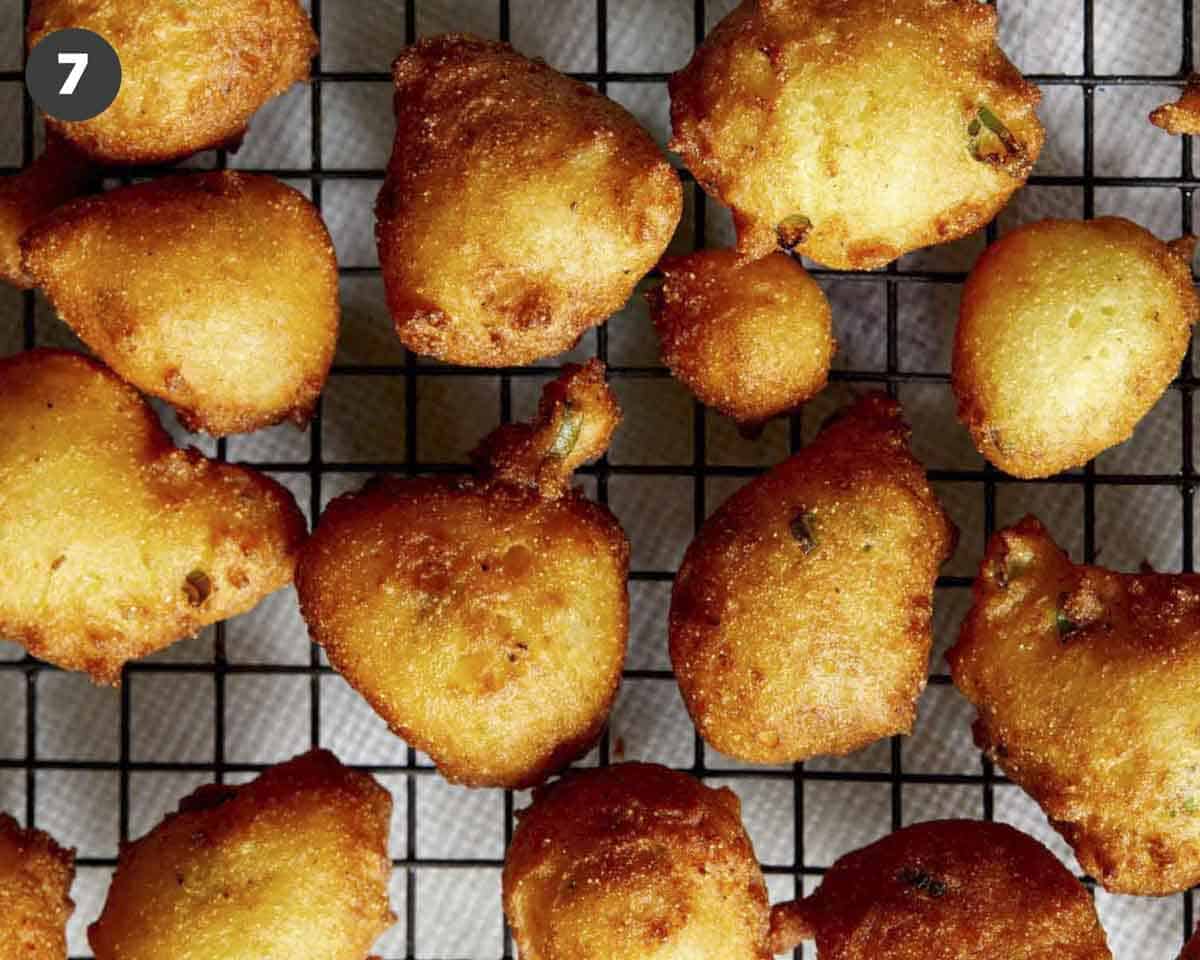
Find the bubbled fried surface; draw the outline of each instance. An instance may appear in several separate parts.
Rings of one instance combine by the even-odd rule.
[[[181,802],[180,809],[139,840],[123,845],[104,909],[87,934],[97,960],[362,960],[378,937],[395,922],[388,904],[390,796],[371,776],[344,768],[328,751],[313,751],[271,768],[246,786],[205,786]]]
[[[216,436],[250,431],[286,420],[307,424],[333,359],[339,320],[337,266],[331,239],[315,207],[301,193],[270,177],[221,171],[163,178],[83,199],[61,208],[24,236],[25,266],[72,329],[120,376],[147,393],[172,403],[189,429],[202,429]]]
[[[1017,477],[1046,477],[1085,463],[1103,451],[1125,440],[1178,374],[1200,306],[1192,285],[1190,239],[1168,246],[1141,227],[1118,217],[1087,221],[1046,220],[1009,231],[986,251],[970,272],[963,294],[953,356],[953,384],[961,420],[966,424],[979,451],[996,466]]]
[[[75,872],[73,851],[63,850],[49,835],[35,829],[23,830],[12,817],[0,813],[0,960],[67,960],[66,924],[74,908],[69,895]]]
[[[646,294],[661,344],[663,362],[704,403],[743,424],[756,425],[798,406],[824,388],[836,345],[831,334],[831,308],[823,291],[797,261],[779,252],[744,265],[733,251],[705,250],[684,257],[667,259],[661,264],[664,284]]]
[[[991,538],[974,591],[974,602],[955,647],[948,654],[955,684],[979,710],[974,729],[978,745],[1039,803],[1055,827],[1073,847],[1082,867],[1112,892],[1160,896],[1184,890],[1200,881],[1200,747],[1194,734],[1200,722],[1195,693],[1200,680],[1200,578],[1194,575],[1120,574],[1096,567],[1074,565],[1037,520],[1030,517]]]
[[[0,635],[23,644],[32,654],[66,668],[86,671],[98,682],[117,683],[123,663],[165,647],[211,623],[246,611],[268,594],[290,582],[306,523],[290,494],[276,482],[251,470],[209,461],[194,450],[177,450],[146,403],[132,390],[96,362],[70,352],[39,350],[0,360]]]
[[[450,362],[489,367],[526,364],[568,350],[582,333],[621,308],[666,247],[681,216],[682,192],[677,176],[651,138],[625,110],[590,87],[518,54],[510,46],[463,35],[427,38],[402,52],[393,66],[397,131],[388,173],[377,203],[377,239],[389,305],[399,336],[413,351]]]
[[[1192,135],[1200,134],[1200,75],[1193,74],[1189,78],[1186,86],[1177,102],[1164,104],[1153,111],[1150,115],[1150,121],[1170,134],[1175,135],[1187,134]]]
[[[913,249],[962,237],[988,222],[1029,175],[1045,137],[1034,111],[1041,93],[1023,79],[996,45],[997,11],[974,0],[745,0],[714,29],[687,67],[670,82],[675,148],[709,193],[734,210],[739,252],[750,259],[764,256],[781,242],[831,268],[879,267]],[[1008,148],[991,131],[971,129],[982,106],[1001,122],[1011,141]]]
[[[533,806],[521,812],[503,874],[504,909],[523,960],[692,960],[717,956],[727,960],[767,960],[768,896],[763,877],[740,818],[740,801],[728,788],[711,790],[689,775],[649,764],[625,764],[572,774],[535,792]]]
[[[311,24],[297,0],[188,0],[184,2],[133,0],[32,0],[26,40],[30,49],[48,34],[67,28],[86,28],[102,36],[115,48],[122,65],[121,87],[112,105],[96,117],[83,122],[63,122],[48,118],[46,123],[95,159],[103,163],[151,165],[176,160],[202,150],[238,142],[253,114],[268,100],[308,77],[310,62],[319,45]]]
[[[670,612],[670,654],[687,708],[700,733],[716,750],[745,761],[772,764],[851,752],[885,736],[910,730],[925,681],[930,647],[932,594],[938,568],[951,552],[955,532],[907,446],[909,433],[896,402],[881,394],[869,394],[820,434],[811,445],[734,494],[708,519],[689,548],[675,581]]]

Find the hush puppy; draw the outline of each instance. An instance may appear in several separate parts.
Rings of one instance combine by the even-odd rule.
[[[688,712],[706,741],[721,752],[747,762],[777,764],[851,752],[885,736],[910,730],[926,679],[931,637],[931,604],[938,568],[952,551],[956,533],[907,446],[909,434],[897,402],[882,394],[869,394],[823,431],[811,445],[734,494],[706,521],[687,552],[675,581],[670,610],[670,654]]]
[[[73,852],[62,848],[48,835],[36,829],[23,830],[11,816],[0,814],[0,960],[64,960],[67,956],[66,926],[74,907],[69,895],[75,872]]]
[[[654,266],[670,240],[682,213],[680,181],[658,147],[628,112],[593,89],[515,51],[509,46],[461,34],[428,38],[402,52],[393,65],[397,138],[377,206],[377,240],[389,307],[401,340],[412,350],[448,362],[487,367],[521,365],[561,353],[626,303],[639,280]]]
[[[1200,305],[1192,284],[1190,262],[1195,240],[1189,237],[1168,247],[1140,226],[1117,217],[1085,221],[1048,220],[1019,227],[990,247],[972,269],[964,290],[954,347],[952,380],[960,415],[980,452],[998,468],[1021,478],[1046,477],[1086,463],[1101,452],[1127,439],[1140,419],[1155,405],[1179,370]]]
[[[276,482],[250,470],[208,460],[194,450],[177,450],[145,401],[98,363],[70,352],[39,350],[0,360],[0,635],[24,645],[30,653],[65,668],[86,671],[98,682],[117,683],[124,662],[157,651],[213,622],[247,611],[266,595],[289,583],[306,523],[290,494]]]
[[[324,647],[332,664],[370,703],[398,735],[431,756],[447,780],[473,786],[530,787],[586,752],[598,738],[618,687],[628,633],[628,544],[614,516],[567,486],[573,469],[605,450],[620,414],[604,380],[604,367],[595,360],[586,367],[571,367],[545,390],[536,422],[501,428],[481,445],[477,477],[381,478],[331,503],[302,554],[296,575],[301,608],[314,640]]]
[[[1200,960],[1200,927],[1185,946],[1178,960]]]
[[[337,265],[330,237],[315,207],[302,194],[268,176],[218,172],[168,177],[79,200],[59,209],[23,238],[25,269],[45,292],[64,320],[122,379],[176,407],[185,426],[217,436],[250,431],[289,419],[301,427],[307,423],[332,363],[339,322]]]
[[[1200,744],[1194,735],[1200,721],[1195,692],[1200,682],[1200,575],[1124,574],[1072,563],[1037,520],[1030,517],[992,537],[974,588],[973,606],[948,657],[956,686],[978,709],[973,731],[978,745],[1039,803],[1055,828],[1070,842],[1082,866],[1112,892],[1154,896],[1182,891],[1200,881]]]
[[[798,406],[824,388],[836,344],[831,335],[831,307],[822,289],[794,259],[779,252],[744,265],[732,250],[707,250],[662,262],[663,284],[646,294],[661,343],[663,363],[703,402],[740,423],[752,427]]]
[[[1160,106],[1150,114],[1150,122],[1173,135],[1200,135],[1200,76],[1194,74],[1188,78],[1186,86],[1178,101]]]

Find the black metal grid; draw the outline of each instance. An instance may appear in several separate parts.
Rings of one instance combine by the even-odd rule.
[[[28,658],[0,663],[0,670],[25,675],[25,758],[0,760],[0,770],[25,771],[25,821],[37,823],[37,772],[48,770],[115,771],[119,777],[119,834],[122,842],[130,836],[130,774],[145,772],[195,772],[216,778],[262,771],[266,764],[229,762],[225,756],[226,680],[237,675],[301,676],[310,678],[310,742],[319,746],[321,723],[321,677],[331,673],[314,647],[306,665],[232,663],[227,659],[225,624],[215,626],[211,663],[141,662],[126,666],[125,677],[137,674],[208,674],[214,686],[213,755],[212,762],[147,762],[131,759],[130,683],[121,686],[119,753],[116,762],[39,758],[37,754],[37,705],[39,678],[56,668]],[[1180,72],[1169,75],[1098,74],[1095,69],[1095,8],[1099,0],[1083,0],[1083,72],[1026,75],[1038,85],[1079,87],[1083,100],[1083,163],[1080,175],[1034,175],[1030,184],[1082,188],[1084,217],[1095,215],[1095,190],[1106,187],[1167,187],[1178,191],[1184,233],[1192,232],[1192,198],[1200,183],[1194,171],[1190,138],[1181,138],[1179,176],[1095,176],[1095,93],[1099,87],[1174,85],[1193,71],[1194,0],[1161,0],[1164,6],[1181,3],[1183,28]],[[335,364],[331,375],[402,377],[405,391],[405,455],[401,461],[335,462],[323,459],[321,408],[312,422],[307,460],[249,464],[274,473],[308,476],[311,516],[320,514],[323,476],[332,473],[402,473],[459,472],[462,464],[424,461],[418,455],[418,380],[426,376],[500,376],[500,420],[511,420],[513,380],[554,374],[555,367],[506,368],[496,371],[424,364],[409,351],[401,364]],[[691,772],[700,777],[794,781],[794,862],[763,865],[766,874],[796,877],[819,877],[824,871],[804,859],[804,782],[834,781],[889,784],[892,828],[901,827],[903,790],[913,784],[971,785],[981,789],[984,817],[994,818],[996,785],[1006,782],[982,756],[978,773],[919,773],[903,769],[900,737],[892,738],[888,771],[812,770],[799,763],[791,769],[719,769],[707,765],[702,740],[696,734]],[[1100,472],[1092,462],[1082,471],[1040,481],[1083,487],[1083,558],[1091,563],[1096,555],[1095,491],[1104,485],[1173,487],[1180,495],[1183,570],[1194,570],[1193,507],[1198,476],[1193,453],[1193,394],[1200,382],[1193,374],[1190,347],[1180,376],[1171,384],[1181,407],[1182,470],[1163,474]],[[812,273],[884,288],[886,308],[886,365],[884,370],[836,370],[832,380],[886,388],[893,396],[903,384],[949,384],[948,374],[902,369],[899,359],[899,290],[905,284],[961,284],[965,273],[906,269],[894,263],[883,272],[863,273],[814,269]],[[417,873],[422,869],[501,868],[503,860],[417,857],[417,777],[435,774],[409,747],[405,763],[363,766],[375,773],[405,775],[407,855],[393,861],[406,875],[405,960],[416,959]],[[693,462],[676,466],[613,465],[606,458],[583,472],[595,477],[597,499],[606,503],[611,476],[646,475],[690,478],[693,484],[693,525],[698,528],[707,514],[706,480],[713,477],[752,477],[760,468],[707,464],[706,408],[693,402]],[[322,86],[350,82],[388,82],[386,71],[324,71],[319,54],[313,64],[311,108],[311,155],[308,167],[244,169],[309,182],[314,203],[321,208],[324,183],[336,180],[379,180],[383,169],[327,170],[322,163]],[[610,83],[663,84],[669,74],[612,71],[608,68],[609,0],[596,0],[596,71],[571,74],[605,92]],[[984,502],[984,536],[995,530],[997,488],[1014,480],[987,465],[979,469],[930,470],[930,480],[978,484]],[[680,171],[695,203],[694,237],[697,248],[706,240],[706,198],[694,179]],[[23,166],[34,158],[35,109],[26,95],[21,128]],[[663,378],[669,374],[659,366],[608,365],[611,379]],[[417,0],[393,0],[408,43],[417,38]],[[35,295],[28,291],[23,298],[23,346],[33,348],[36,338]],[[693,0],[694,41],[703,41],[707,19],[706,0]],[[671,582],[673,569],[634,569],[632,581]],[[674,682],[670,670],[626,669],[625,678]],[[1193,927],[1193,897],[1181,896],[1179,932],[1185,938]],[[498,0],[499,36],[510,39],[510,0]],[[323,6],[359,0],[309,0],[314,25],[320,32]],[[513,793],[505,792],[503,830],[506,846],[512,831]],[[938,588],[968,590],[970,577],[942,576]],[[93,857],[78,860],[81,867],[112,868],[115,858]],[[607,329],[596,332],[596,355],[608,362]],[[799,414],[790,422],[790,448],[796,449],[802,440]],[[599,747],[599,761],[606,765],[614,754],[607,731]],[[341,276],[378,274],[378,267],[341,267]],[[0,71],[0,83],[21,81],[20,71]],[[511,960],[515,951],[506,929],[502,957]],[[159,175],[161,170],[129,170],[125,178]],[[947,686],[950,677],[934,672],[930,684]],[[3,0],[21,4],[27,20],[31,0]],[[216,166],[227,166],[225,151],[217,151]],[[225,440],[217,444],[217,456],[227,457]],[[996,225],[986,228],[989,243],[996,238]]]

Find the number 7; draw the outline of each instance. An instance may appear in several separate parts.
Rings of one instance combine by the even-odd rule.
[[[64,52],[57,55],[58,64],[72,64],[71,69],[59,92],[60,95],[70,95],[74,93],[88,65],[89,57],[88,53],[74,53]]]

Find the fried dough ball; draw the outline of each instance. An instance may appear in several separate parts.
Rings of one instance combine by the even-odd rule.
[[[682,214],[682,187],[659,148],[628,112],[590,87],[520,55],[509,46],[460,34],[428,38],[402,52],[393,65],[397,138],[377,206],[377,240],[389,307],[401,340],[414,351],[449,362],[489,367],[524,364],[568,350],[584,332],[621,308],[666,247]]]
[[[115,101],[98,116],[83,122],[63,122],[48,117],[46,123],[92,157],[103,163],[151,165],[176,160],[205,149],[239,143],[251,116],[265,103],[297,82],[306,80],[319,44],[308,17],[296,0],[105,0],[33,0],[26,39],[30,48],[51,33],[68,28],[86,28],[102,36],[116,49],[121,62],[121,85]]]
[[[268,594],[289,583],[306,523],[291,495],[276,482],[251,470],[208,460],[194,450],[177,450],[153,413],[137,393],[96,362],[68,351],[37,350],[0,360],[0,635],[23,645],[31,654],[68,669],[87,671],[97,682],[117,683],[124,662],[155,652],[211,623],[247,611]]]
[[[0,960],[64,960],[67,956],[66,925],[75,907],[69,896],[75,872],[73,851],[63,849],[46,833],[33,829],[25,830],[10,816],[0,813]]]
[[[926,678],[931,639],[931,600],[939,566],[951,553],[956,533],[907,447],[908,433],[897,402],[879,393],[863,397],[809,446],[734,494],[707,520],[689,549],[675,581],[670,610],[670,654],[688,712],[706,741],[721,752],[744,761],[775,764],[852,752],[888,735],[910,731]]]
[[[824,876],[815,894],[801,902],[777,907],[772,919],[775,949],[789,949],[797,940],[815,938],[818,960],[962,960],[987,957],[1026,960],[1112,960],[1088,890],[1048,851],[1034,839],[1004,824],[958,820],[920,822],[840,858]]]
[[[661,342],[663,363],[705,403],[740,423],[753,426],[796,407],[824,388],[836,345],[831,334],[831,307],[822,289],[794,259],[779,252],[744,265],[732,250],[709,250],[663,261],[664,284],[646,294]]]
[[[628,543],[613,515],[566,485],[574,468],[605,450],[620,413],[604,382],[604,366],[595,361],[585,367],[570,367],[546,392],[535,424],[501,428],[481,446],[479,477],[381,478],[331,503],[303,552],[296,576],[301,608],[314,640],[324,647],[332,664],[370,703],[398,735],[431,756],[447,780],[473,786],[530,787],[586,752],[598,738],[618,688],[628,633]]]
[[[175,405],[186,427],[219,436],[250,431],[287,420],[303,427],[308,421],[332,363],[339,322],[337,265],[331,240],[316,208],[302,194],[271,177],[220,171],[163,178],[75,201],[39,223],[23,239],[25,269],[44,290],[64,320],[116,373],[139,389]]]
[[[395,922],[388,903],[391,795],[370,776],[346,768],[328,751],[313,751],[276,766],[244,786],[205,785],[180,803],[180,808],[142,838],[123,846],[103,911],[87,933],[97,960],[363,960],[374,941]]]
[[[1200,720],[1195,692],[1200,681],[1200,577],[1195,575],[1119,574],[1097,567],[1074,565],[1035,518],[1029,517],[991,538],[975,588],[973,606],[948,657],[955,684],[979,711],[974,728],[976,743],[1040,804],[1055,828],[1069,841],[1083,867],[1108,889],[1120,893],[1163,896],[1200,883],[1200,745],[1195,736]]]
[[[953,356],[953,385],[960,419],[966,424],[979,451],[998,468],[1021,478],[1046,477],[1086,463],[1104,450],[1126,440],[1178,373],[1200,305],[1193,288],[1190,264],[1194,240],[1189,237],[1168,247],[1143,228],[1118,217],[1087,221],[1047,220],[1017,228],[990,247],[971,270],[963,294]]]
[[[1150,114],[1150,122],[1173,135],[1200,135],[1200,76],[1192,74],[1189,78],[1186,86],[1178,101],[1160,106]]]
[[[997,14],[994,7],[968,0],[746,0],[716,26],[687,67],[670,80],[673,143],[706,191],[733,209],[741,255],[756,259],[783,245],[833,268],[879,268],[910,250],[963,237],[987,223],[1027,179],[1045,139],[1035,111],[1041,92],[1023,79],[996,44]]]
[[[504,908],[523,960],[688,960],[711,957],[726,960],[766,960],[769,916],[765,881],[741,821],[738,796],[726,788],[710,789],[691,776],[654,765],[633,763],[568,774],[565,778],[535,792],[533,805],[521,813],[503,873]]]

